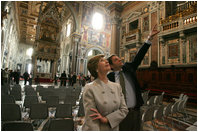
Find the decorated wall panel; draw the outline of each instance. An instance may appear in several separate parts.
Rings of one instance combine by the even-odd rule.
[[[83,44],[89,44],[94,46],[98,46],[104,49],[105,50],[109,50],[110,46],[111,38],[111,31],[110,20],[110,16],[103,11],[102,9],[98,9],[96,10],[94,6],[90,6],[83,5],[82,22],[81,27],[81,31],[82,35],[81,42]],[[99,11],[99,13],[101,13],[103,17],[103,22],[104,24],[103,29],[99,30],[97,30],[93,29],[92,24],[92,17],[94,12],[97,12],[95,11]]]
[[[166,54],[168,61],[167,63],[170,64],[175,64],[179,63],[180,59],[180,50],[179,39],[171,39],[173,40],[168,40],[167,43],[167,53]]]
[[[197,36],[196,35],[192,35],[188,37],[187,38],[187,42],[189,45],[189,61],[192,62],[197,62]]]

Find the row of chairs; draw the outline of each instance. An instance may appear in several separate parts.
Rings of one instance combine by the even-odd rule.
[[[4,94],[7,96],[2,96],[2,108],[7,108],[6,103],[12,103],[7,105],[15,105],[16,109],[21,112],[13,112],[14,108],[9,108],[9,110],[2,109],[2,120],[2,130],[17,130],[22,131],[22,129],[18,129],[19,127],[14,128],[16,127],[14,126],[22,126],[27,129],[24,130],[26,131],[30,131],[32,130],[30,126],[33,126],[34,130],[51,130],[55,131],[60,130],[66,130],[73,131],[74,129],[74,123],[72,113],[72,106],[71,102],[72,102],[70,98],[75,99],[73,98],[78,99],[76,97],[72,96],[71,96],[75,91],[75,93],[79,92],[78,93],[73,95],[79,95],[81,91],[81,88],[75,88],[77,89],[70,88],[66,88],[67,90],[61,88],[61,90],[64,90],[64,93],[68,93],[65,91],[70,91],[64,99],[64,103],[71,103],[69,104],[59,104],[55,106],[51,105],[50,104],[50,103],[49,97],[55,97],[50,100],[56,102],[56,103],[51,102],[51,103],[56,104],[60,101],[55,101],[58,97],[53,96],[48,96],[45,101],[46,101],[46,104],[41,104],[39,100],[40,94],[40,93],[30,86],[25,86],[23,92],[23,90],[17,90],[22,93],[24,92],[24,102],[23,106],[28,108],[28,106],[30,110],[26,113],[25,118],[21,119],[23,111],[21,110],[19,105],[15,104],[15,97],[9,94]],[[55,110],[54,116],[50,118],[49,113],[51,112],[49,107],[57,107],[53,110]],[[53,87],[45,88],[46,89],[50,89],[54,91],[59,89],[54,89]],[[26,97],[33,97],[34,99],[26,99]],[[39,129],[41,125],[44,123],[43,128],[41,127],[43,129]],[[16,119],[11,119],[10,116],[14,118]],[[9,113],[11,113],[16,113],[13,115]],[[64,124],[67,122],[68,126]],[[66,105],[70,105],[69,107],[67,106],[66,108]],[[34,112],[36,110],[40,110],[36,112]],[[12,125],[12,128],[8,127]],[[20,89],[21,89],[20,85],[19,84]],[[36,95],[34,91],[36,91]],[[60,110],[61,108],[62,106],[62,110]],[[43,122],[47,120],[47,122]],[[31,91],[28,90],[31,89]],[[32,95],[34,92],[33,96]],[[31,101],[34,100],[36,101]],[[40,106],[39,108],[37,107]],[[46,111],[47,108],[47,113]],[[36,123],[39,122],[41,123]]]
[[[186,114],[185,110],[187,101],[188,100],[188,96],[185,96],[185,98],[181,100],[179,100],[174,103],[170,103],[167,105],[166,106],[162,104],[163,105],[152,105],[148,107],[147,108],[143,113],[142,116],[142,123],[149,121],[151,121],[152,125],[151,127],[153,130],[157,130],[157,129],[156,125],[157,126],[163,127],[162,126],[168,130],[171,130],[171,128],[167,126],[165,122],[166,122],[165,119],[171,119],[172,123],[171,123],[173,128],[174,127],[174,123],[173,119],[175,118],[179,119],[178,113],[179,114]],[[162,121],[163,123],[163,125],[160,125],[156,122],[158,121]]]
[[[22,120],[22,112],[20,106],[17,104],[2,104],[1,113],[2,114],[1,117],[2,121],[18,121]],[[32,104],[30,108],[30,112],[27,114],[29,114],[28,118],[31,119],[45,119],[49,117],[49,110],[46,104]],[[56,108],[55,114],[55,118],[71,118],[72,116],[72,108],[71,104],[59,104]]]
[[[45,100],[48,107],[55,107],[61,103],[68,104],[72,104],[70,105],[75,106],[76,104],[76,100],[78,99],[74,98],[76,97],[70,96],[69,95],[65,97],[64,102],[60,102],[59,99],[59,97],[57,96],[47,96]],[[41,100],[40,102],[38,96],[36,96],[26,95],[23,103],[23,109],[25,110],[26,108],[30,108],[31,104],[34,104],[41,103]],[[15,100],[14,96],[10,95],[2,95],[1,98],[1,103],[6,104],[4,103],[8,103],[15,104],[16,100]]]
[[[19,105],[17,104],[2,104],[2,111],[1,116],[3,124],[5,124],[10,122],[14,123],[13,122],[19,123],[17,122],[23,122],[25,120],[32,123],[35,121],[37,122],[37,121],[41,120],[42,123],[42,121],[50,118],[49,115],[49,110],[46,104],[32,104],[31,108],[30,109],[29,115],[27,119],[22,119],[22,112]],[[59,104],[56,109],[55,113],[55,117],[54,115],[53,119],[61,119],[65,118],[74,120],[73,119],[72,114],[72,106],[69,104]],[[4,127],[2,127],[2,130],[4,130]],[[61,122],[59,121],[53,121],[56,122]],[[38,128],[38,126],[36,126],[34,127]],[[39,126],[41,124],[40,122]],[[65,122],[64,120],[63,122]]]
[[[163,92],[159,95],[151,96],[149,99],[149,95],[148,97],[150,90],[147,91],[146,90],[143,94],[142,92],[142,97],[144,102],[143,106],[159,105],[161,105],[163,103],[163,99],[165,92]]]

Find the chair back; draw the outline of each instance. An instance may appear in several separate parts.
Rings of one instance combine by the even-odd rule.
[[[51,119],[49,124],[48,131],[74,131],[74,123],[73,119]]]
[[[33,131],[33,127],[31,123],[27,122],[5,122],[7,123],[3,123],[2,130],[3,131]]]
[[[17,101],[21,101],[22,99],[21,91],[17,90],[13,90],[13,88],[10,93],[10,95],[14,96],[15,100]]]
[[[46,103],[48,107],[56,107],[59,103],[59,97],[57,96],[47,96],[46,99]]]
[[[30,87],[26,87],[25,90],[25,95],[32,95],[36,96],[37,94],[37,92],[33,89],[35,88]]]
[[[2,95],[1,98],[1,103],[4,104],[4,103],[11,104],[15,104],[15,100],[14,96],[10,95]]]
[[[84,107],[82,102],[80,102],[79,107],[78,113],[77,116],[80,117],[84,117],[85,116]]]
[[[155,109],[154,118],[157,119],[161,119],[163,116],[164,105],[161,105],[156,111]]]
[[[25,97],[23,106],[26,108],[31,108],[29,107],[33,104],[37,104],[39,101],[38,102],[38,97],[37,96],[27,95]]]
[[[59,104],[57,107],[55,115],[56,118],[71,118],[72,116],[72,105],[70,104]]]
[[[48,110],[47,104],[32,104],[30,107],[30,112],[29,117],[32,119],[47,119],[48,115],[49,115]]]
[[[17,121],[21,120],[21,110],[19,105],[17,104],[1,104],[2,108],[1,106],[1,120],[4,121]]]
[[[153,120],[153,117],[155,108],[153,107],[149,107],[142,115],[142,122],[151,121]]]
[[[163,114],[164,116],[168,116],[171,112],[171,108],[173,104],[174,103],[169,103],[164,109]]]

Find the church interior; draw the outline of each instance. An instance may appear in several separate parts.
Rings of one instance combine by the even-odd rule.
[[[87,63],[91,57],[99,54],[103,54],[107,57],[113,54],[119,55],[123,62],[128,62],[132,61],[140,48],[147,39],[150,32],[155,25],[157,30],[160,31],[152,40],[152,44],[136,72],[138,80],[142,89],[142,95],[144,102],[142,109],[142,131],[182,131],[186,130],[193,131],[197,131],[197,1],[1,1],[1,131],[40,131],[44,130],[51,131],[59,131],[63,130],[74,131],[80,131],[84,120],[84,112],[82,98],[82,94],[85,83],[91,82],[93,79],[87,69]],[[75,82],[70,84],[70,78],[75,77]],[[147,109],[152,106],[152,110]],[[63,72],[67,75],[62,76]]]

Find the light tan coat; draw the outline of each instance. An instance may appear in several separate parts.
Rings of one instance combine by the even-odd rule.
[[[102,131],[100,130],[106,131],[119,130],[119,124],[126,116],[128,112],[128,111],[124,98],[120,84],[115,83],[110,81],[106,84],[97,78],[96,80],[91,83],[87,84],[84,89],[83,96],[83,101],[85,113],[85,120],[82,129],[84,131]],[[91,117],[89,115],[93,114],[95,112],[90,111],[91,108],[97,109],[100,114],[108,119],[109,123],[107,124],[101,123],[100,120],[95,120],[93,121]]]

